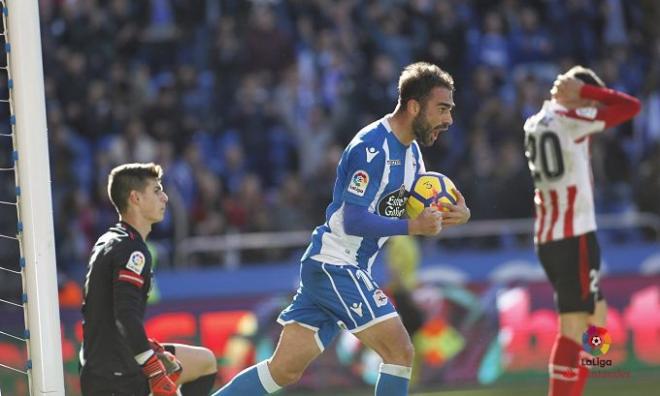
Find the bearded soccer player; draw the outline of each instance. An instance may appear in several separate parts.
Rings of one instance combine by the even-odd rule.
[[[143,325],[146,303],[151,283],[151,257],[145,241],[153,225],[163,219],[168,199],[161,184],[162,170],[158,164],[122,164],[111,171],[108,183],[108,194],[119,215],[119,222],[99,238],[92,251],[84,287],[83,318],[83,343],[80,350],[81,378],[81,387],[83,396],[175,396],[207,396],[212,388],[217,370],[215,357],[209,349],[180,344],[160,344],[156,341],[148,338]]]
[[[433,64],[416,63],[404,68],[399,80],[399,102],[394,112],[364,127],[347,146],[338,165],[332,201],[326,211],[326,222],[313,232],[311,242],[301,261],[301,284],[292,302],[280,315],[277,321],[284,326],[273,357],[244,370],[214,395],[227,396],[252,396],[269,394],[297,381],[307,367],[332,341],[341,329],[347,329],[382,358],[375,392],[377,396],[407,396],[413,358],[413,346],[395,308],[371,275],[371,266],[387,238],[394,235],[437,235],[443,227],[465,223],[469,217],[469,211],[460,193],[457,205],[444,205],[447,212],[427,207],[415,220],[404,219],[406,197],[418,173],[424,171],[424,164],[418,144],[432,145],[440,133],[447,130],[452,122],[451,113],[453,106],[453,77]]]
[[[559,318],[560,330],[552,351],[549,364],[549,396],[580,396],[588,376],[588,369],[579,365],[582,350],[582,336],[589,324],[605,326],[606,304],[599,285],[600,252],[595,232],[596,228],[589,144],[593,136],[607,128],[616,126],[634,117],[640,111],[640,102],[627,94],[606,88],[601,79],[591,70],[577,65],[557,78],[551,91],[552,100],[545,102],[541,110],[527,120],[524,126],[528,163],[535,185],[535,204],[536,210],[535,241],[538,257],[554,289]]]

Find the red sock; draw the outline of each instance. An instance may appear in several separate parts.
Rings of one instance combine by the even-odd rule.
[[[581,351],[579,357],[580,360],[579,365],[579,375],[571,396],[582,396],[583,391],[589,376],[589,367],[581,365],[581,358],[591,358],[591,355],[584,351]]]
[[[570,339],[560,335],[556,340],[550,357],[549,372],[550,378],[548,396],[566,396],[571,395],[577,384],[579,375],[578,363],[579,359],[579,354],[582,349],[581,345]]]

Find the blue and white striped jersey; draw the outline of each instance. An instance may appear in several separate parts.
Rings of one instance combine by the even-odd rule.
[[[346,203],[367,207],[369,212],[388,217],[399,218],[405,214],[405,205],[407,197],[417,174],[426,171],[419,147],[416,141],[408,146],[401,144],[392,132],[387,116],[366,126],[355,136],[344,151],[338,165],[332,201],[326,210],[326,223],[316,228],[312,235],[312,239],[302,259],[311,258],[318,261],[338,265],[355,265],[369,272],[378,252],[389,237],[373,238],[365,238],[346,234],[344,228],[344,207]]]

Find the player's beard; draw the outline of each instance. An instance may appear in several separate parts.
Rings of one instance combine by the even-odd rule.
[[[426,118],[426,111],[421,111],[413,120],[412,125],[413,132],[416,140],[423,146],[430,146],[434,143],[433,134],[433,127]]]

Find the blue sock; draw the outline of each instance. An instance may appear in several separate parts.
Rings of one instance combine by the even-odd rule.
[[[237,375],[227,384],[222,388],[211,396],[261,396],[276,392],[281,388],[273,379],[268,368],[267,361],[263,361],[244,370]]]
[[[408,396],[408,387],[412,369],[408,367],[390,364],[381,364],[378,378],[375,389],[375,396]]]

